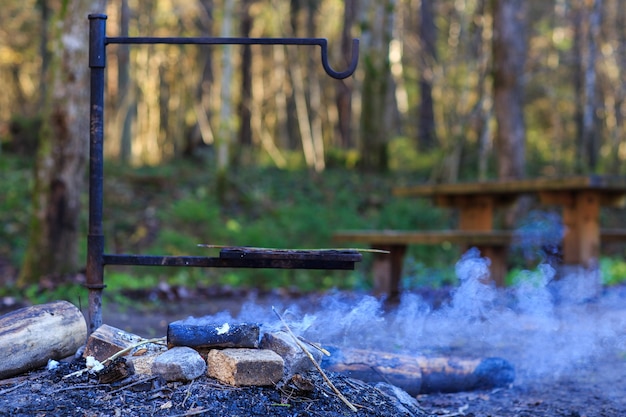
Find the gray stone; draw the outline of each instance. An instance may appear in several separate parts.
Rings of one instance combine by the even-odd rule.
[[[202,375],[206,369],[206,364],[203,358],[194,349],[187,347],[175,347],[160,355],[155,359],[152,365],[152,373],[161,375],[166,381],[190,381]]]
[[[274,351],[283,358],[285,366],[285,377],[288,378],[295,374],[304,372],[313,368],[314,366],[310,359],[302,350],[289,333],[282,331],[277,332],[264,334],[261,340],[260,347],[264,349],[268,349]],[[311,354],[318,364],[321,362],[323,354],[319,350],[314,348],[303,341],[302,343]]]
[[[405,414],[417,416],[422,416],[426,413],[420,408],[418,401],[404,390],[394,385],[383,382],[374,385],[377,389],[389,397],[391,403],[395,405],[398,411],[398,414]]]

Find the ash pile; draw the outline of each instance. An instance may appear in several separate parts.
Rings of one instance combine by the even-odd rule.
[[[317,343],[296,335],[287,322],[275,311],[281,321],[267,325],[232,320],[215,322],[191,318],[170,323],[165,338],[146,339],[105,324],[87,337],[86,323],[80,311],[69,302],[58,302],[25,308],[0,317],[0,328],[5,329],[0,339],[0,349],[6,359],[0,367],[0,415],[122,415],[266,415],[279,416],[306,415],[345,415],[352,412],[367,416],[426,416],[426,412],[420,408],[416,395],[429,392],[452,392],[509,386],[514,380],[513,365],[500,358],[462,358],[447,356],[426,356]]]

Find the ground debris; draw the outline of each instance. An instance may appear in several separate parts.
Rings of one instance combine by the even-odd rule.
[[[136,380],[130,379],[110,384],[97,383],[97,375],[85,374],[67,379],[61,377],[83,367],[84,363],[61,363],[57,369],[33,371],[26,376],[26,380],[16,380],[12,386],[5,386],[0,397],[0,416],[76,416],[93,415],[130,417],[150,415],[159,416],[223,415],[232,416],[291,416],[295,415],[340,416],[353,414],[333,392],[329,391],[319,374],[312,372],[302,375],[310,384],[306,390],[282,390],[277,387],[233,387],[222,384],[205,375],[189,383],[173,382],[168,383],[157,377]],[[347,377],[332,373],[328,376],[357,407],[359,416],[382,417],[423,417],[427,414],[414,414],[396,406],[399,403],[369,384],[355,383]]]

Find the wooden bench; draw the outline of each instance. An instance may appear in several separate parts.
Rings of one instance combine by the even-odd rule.
[[[369,230],[347,230],[336,232],[333,236],[334,242],[355,242],[369,244],[372,248],[386,250],[390,254],[378,253],[374,254],[373,274],[374,278],[374,293],[378,295],[386,294],[393,298],[398,295],[404,257],[408,245],[434,245],[447,243],[460,245],[465,249],[476,246],[480,251],[482,256],[490,259],[491,278],[499,285],[503,285],[506,272],[506,263],[507,251],[512,241],[514,235],[513,231],[505,230],[473,231],[460,230],[428,231]]]
[[[344,230],[334,233],[333,241],[343,243],[364,243],[369,245],[373,248],[389,251],[389,254],[379,253],[374,254],[373,274],[374,278],[374,293],[378,295],[386,294],[390,297],[396,297],[399,293],[399,285],[402,274],[402,268],[406,251],[408,245],[437,245],[447,243],[459,245],[465,250],[476,246],[480,251],[482,257],[489,258],[491,262],[490,267],[491,277],[499,286],[503,286],[507,270],[507,258],[508,250],[521,235],[517,232],[510,230],[470,231],[464,230],[426,231],[374,230]],[[603,243],[626,242],[626,229],[603,229],[600,234]]]

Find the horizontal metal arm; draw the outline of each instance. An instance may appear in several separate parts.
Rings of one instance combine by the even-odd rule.
[[[353,39],[352,48],[352,57],[348,68],[344,71],[336,71],[330,66],[328,58],[328,42],[326,38],[254,38],[232,37],[122,37],[108,37],[104,39],[106,44],[168,44],[183,45],[187,44],[202,45],[314,45],[321,46],[321,55],[322,65],[326,73],[333,78],[338,79],[343,79],[352,75],[356,69],[359,58],[359,39]]]
[[[262,258],[234,258],[212,257],[190,256],[169,256],[147,255],[119,254],[103,254],[103,265],[124,265],[147,266],[192,267],[229,268],[255,268],[278,269],[304,269],[327,270],[355,270],[355,263],[359,260],[338,260],[334,259],[326,260],[322,258],[304,258],[300,259],[288,258],[270,258],[266,259]]]

